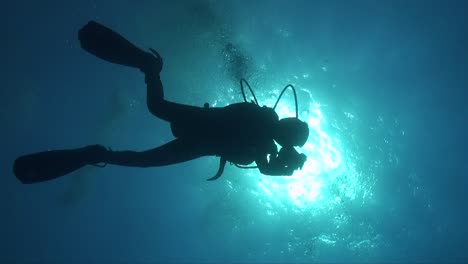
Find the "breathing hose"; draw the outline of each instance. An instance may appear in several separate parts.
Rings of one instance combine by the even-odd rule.
[[[287,84],[283,89],[274,105],[273,109],[277,109],[276,108],[280,100],[287,88],[291,88],[293,92],[295,103],[295,115],[297,119],[298,117],[298,103],[296,90],[292,84]],[[245,93],[245,90],[243,84],[244,83],[248,86],[249,90],[252,95],[254,99],[255,104],[259,105],[258,101],[253,90],[250,85],[244,78],[240,79],[240,86],[243,98],[246,103],[248,103]],[[239,168],[244,169],[255,169],[259,167],[257,166],[246,166],[240,165],[236,163],[230,163],[232,164]]]

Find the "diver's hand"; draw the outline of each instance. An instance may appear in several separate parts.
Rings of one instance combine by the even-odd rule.
[[[298,155],[297,160],[298,161],[297,165],[297,169],[301,169],[302,170],[304,164],[307,159],[307,156],[304,154],[302,153]]]
[[[158,52],[151,48],[150,49],[151,53],[149,52],[145,52],[145,57],[143,60],[142,67],[141,65],[140,69],[146,75],[159,75],[162,70],[163,64],[163,60],[161,56],[160,56]]]
[[[270,160],[274,160],[278,158],[278,154],[279,154],[277,149],[276,146],[273,146],[269,151],[268,155]]]
[[[279,152],[277,156],[272,158],[272,155],[270,155],[270,162],[269,164],[271,168],[275,168],[275,175],[284,175],[291,176],[296,169],[302,169],[304,164],[307,159],[307,155],[298,153],[293,147],[282,147]]]
[[[299,169],[303,169],[302,168],[304,164],[307,159],[306,155],[302,153],[301,154],[296,151],[293,147],[285,147],[287,148],[282,148],[279,154],[279,155],[284,157],[284,164],[295,170]]]

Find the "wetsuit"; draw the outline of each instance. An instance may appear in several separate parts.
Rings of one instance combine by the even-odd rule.
[[[172,132],[176,139],[162,146],[142,152],[128,151],[112,151],[105,155],[102,162],[126,166],[146,167],[170,165],[204,156],[220,156],[231,162],[244,165],[252,163],[259,157],[265,157],[270,153],[276,153],[276,146],[273,140],[273,133],[278,117],[273,109],[266,107],[261,107],[253,103],[238,103],[229,105],[225,107],[198,107],[171,102],[164,99],[163,87],[159,78],[155,77],[147,79],[147,105],[152,114],[170,123]]]
[[[190,160],[204,156],[221,156],[219,173],[208,180],[213,180],[219,178],[227,161],[238,164],[245,165],[255,162],[262,173],[269,175],[291,175],[295,169],[301,167],[305,160],[305,156],[301,157],[292,147],[280,151],[279,156],[273,139],[275,131],[278,125],[278,117],[272,108],[262,107],[252,103],[239,103],[220,108],[198,107],[180,104],[165,100],[163,88],[159,75],[162,68],[162,60],[157,52],[151,49],[157,60],[150,54],[141,50],[117,33],[95,22],[91,21],[79,31],[79,37],[82,47],[89,52],[100,58],[110,62],[137,68],[144,72],[147,85],[147,103],[149,111],[157,117],[170,123],[172,132],[176,139],[164,145],[145,151],[111,151],[100,145],[92,145],[77,149],[58,150],[39,152],[18,157],[13,164],[13,171],[16,177],[23,183],[34,183],[54,179],[75,171],[86,165],[102,163],[138,167],[149,167],[170,165]]]

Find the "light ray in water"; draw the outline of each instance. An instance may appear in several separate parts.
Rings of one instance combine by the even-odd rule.
[[[307,155],[308,159],[301,170],[296,170],[292,177],[270,177],[262,175],[258,172],[248,173],[254,175],[253,179],[258,180],[256,194],[260,200],[270,204],[276,204],[279,209],[289,210],[299,213],[309,212],[315,215],[323,212],[332,210],[344,201],[351,201],[356,199],[358,194],[363,194],[362,190],[370,189],[364,186],[360,176],[355,167],[355,163],[349,155],[344,155],[343,147],[337,136],[331,134],[327,131],[330,127],[326,118],[326,114],[322,112],[321,104],[309,100],[307,111],[303,111],[301,119],[308,123],[310,130],[309,141],[298,151]],[[276,110],[280,118],[295,116],[294,103],[288,99],[278,105]],[[271,105],[275,102],[267,101],[266,105]]]

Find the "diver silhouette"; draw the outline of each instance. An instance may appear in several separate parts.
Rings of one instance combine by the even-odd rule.
[[[295,170],[301,169],[307,157],[297,152],[294,147],[301,147],[306,143],[309,133],[308,125],[297,118],[297,108],[295,117],[279,119],[274,109],[249,102],[236,103],[223,107],[211,107],[206,103],[204,107],[191,106],[168,101],[164,97],[164,91],[160,76],[163,65],[163,58],[154,50],[144,51],[134,45],[121,35],[94,21],[90,21],[80,30],[78,35],[82,48],[94,55],[106,61],[139,69],[144,73],[147,87],[147,107],[153,115],[170,123],[171,130],[175,139],[164,145],[144,151],[114,151],[101,145],[90,145],[82,148],[46,151],[21,156],[15,160],[13,167],[14,174],[24,184],[40,182],[58,178],[88,165],[110,164],[135,167],[145,167],[164,166],[183,162],[205,156],[220,156],[220,164],[217,173],[207,180],[215,180],[222,175],[226,162],[230,162],[239,166],[255,163],[262,174],[274,176],[291,176]],[[282,147],[278,152],[275,141]]]

